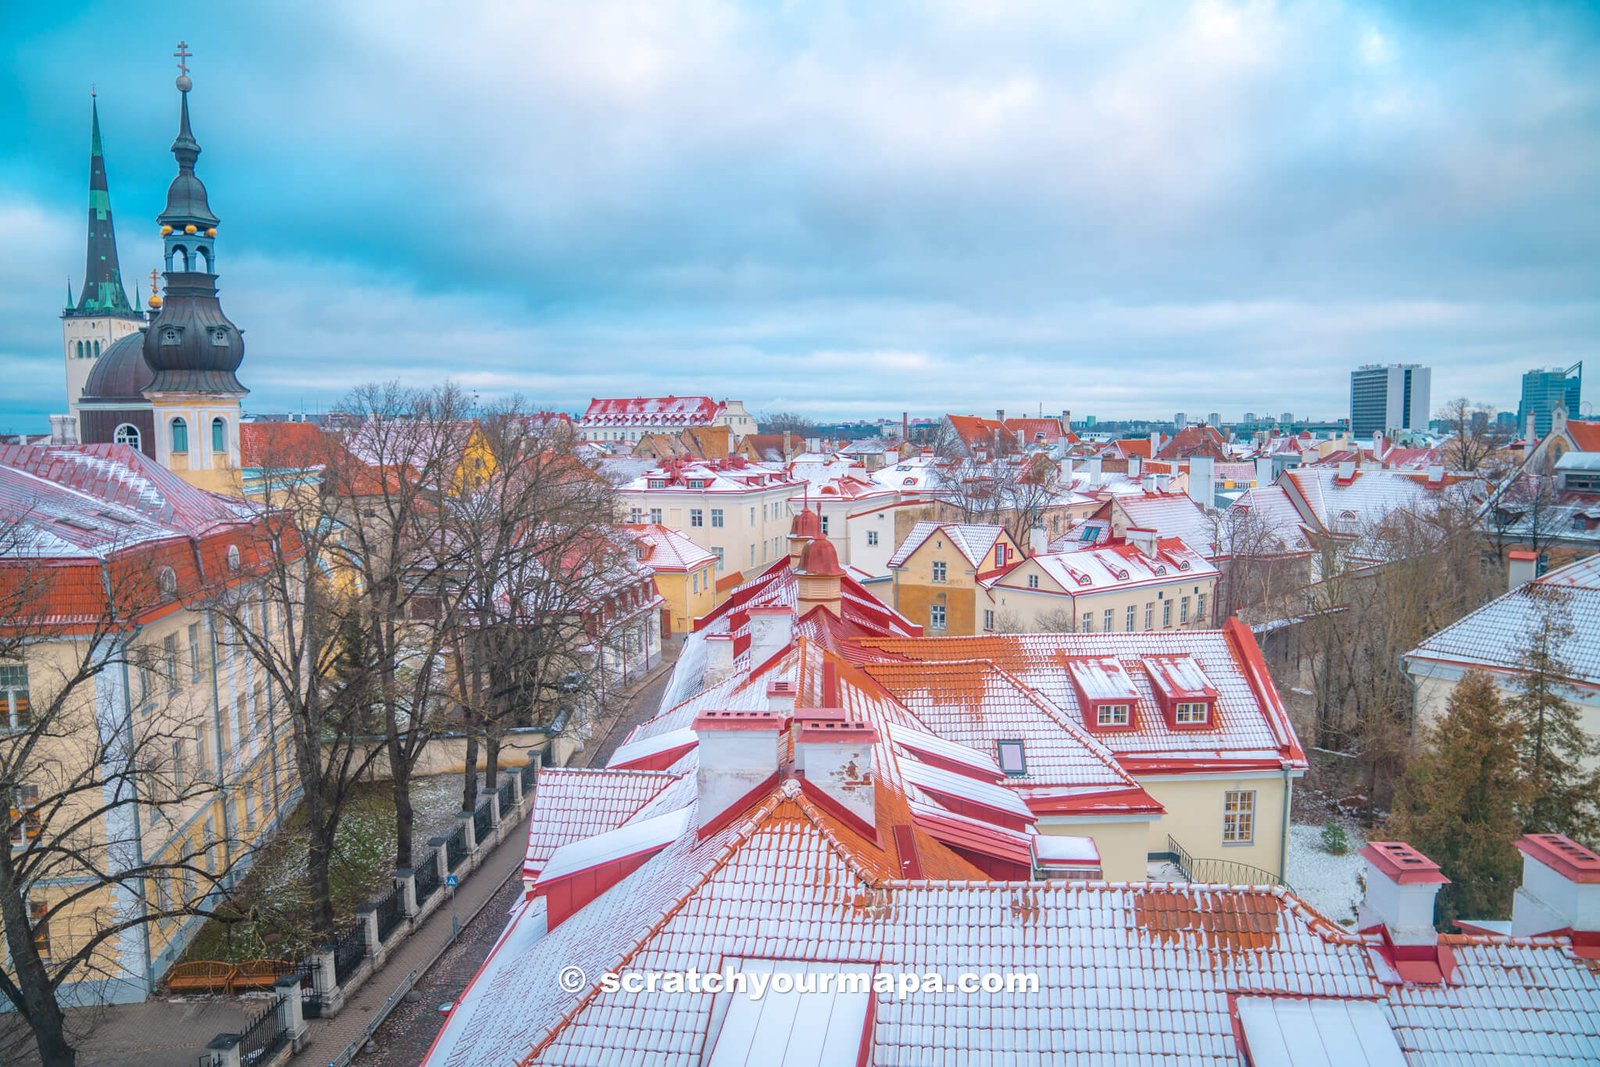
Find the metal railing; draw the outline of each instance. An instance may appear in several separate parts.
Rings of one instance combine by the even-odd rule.
[[[481,844],[487,840],[493,827],[492,809],[490,803],[486,800],[476,808],[473,817],[473,822],[475,833],[475,840]]]
[[[303,959],[296,967],[294,972],[298,978],[302,1007],[302,1018],[313,1019],[321,1018],[323,1013],[323,999],[315,988],[315,978],[317,971],[317,965],[313,959]]]
[[[524,796],[529,795],[534,789],[537,779],[539,766],[538,759],[530,759],[519,771],[522,781],[522,789]]]
[[[395,886],[382,898],[378,901],[375,909],[379,942],[386,942],[395,929],[402,923],[405,917],[402,896],[399,887]]]
[[[270,1007],[248,1025],[241,1034],[238,1046],[239,1062],[246,1067],[268,1060],[288,1043],[288,1034],[284,1029],[276,1005]]]
[[[420,865],[414,868],[415,896],[417,905],[420,909],[441,884],[437,860],[437,850],[429,850],[425,855]]]
[[[515,799],[514,790],[515,786],[512,779],[508,778],[499,785],[497,790],[499,798],[499,806],[502,819],[510,816]]]
[[[337,985],[344,986],[348,979],[366,958],[368,951],[363,926],[357,926],[337,940],[334,947],[335,977]]]
[[[448,837],[446,843],[446,850],[447,868],[452,871],[469,855],[465,839],[465,829],[464,824],[458,824]]]
[[[1189,881],[1205,884],[1246,885],[1266,885],[1290,888],[1289,884],[1272,872],[1240,861],[1193,856],[1169,834],[1168,839],[1168,853]]]

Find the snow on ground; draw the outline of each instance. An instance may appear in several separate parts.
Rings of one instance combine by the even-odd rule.
[[[1330,919],[1348,925],[1354,923],[1356,907],[1362,896],[1359,879],[1364,863],[1357,853],[1367,842],[1358,828],[1344,824],[1350,847],[1344,855],[1331,855],[1322,846],[1322,824],[1292,824],[1289,833],[1289,854],[1287,868],[1287,880],[1297,896]]]

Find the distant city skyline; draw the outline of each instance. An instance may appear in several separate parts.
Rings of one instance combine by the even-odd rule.
[[[464,4],[440,21],[365,2],[282,11],[176,2],[150,12],[107,3],[9,8],[3,15],[8,148],[0,156],[0,227],[13,254],[0,258],[0,431],[40,431],[64,405],[60,313],[67,287],[83,284],[91,83],[97,87],[111,200],[128,294],[160,259],[155,219],[169,178],[174,42],[190,42],[195,130],[229,252],[219,284],[251,351],[247,412],[325,410],[360,381],[456,382],[487,397],[515,391],[550,407],[578,411],[595,395],[702,393],[829,420],[1042,408],[1113,419],[1291,411],[1322,419],[1346,415],[1349,371],[1368,362],[1431,366],[1435,406],[1459,395],[1514,411],[1524,371],[1585,360],[1600,329],[1600,13],[1584,5],[1537,7],[1325,4],[1276,8],[1224,3],[923,8],[888,4],[832,12],[666,0],[651,4]]]

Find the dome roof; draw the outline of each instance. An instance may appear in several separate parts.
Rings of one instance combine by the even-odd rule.
[[[144,336],[143,331],[136,331],[121,338],[105,349],[97,360],[86,381],[82,395],[83,401],[135,401],[142,404],[146,402],[144,392],[154,379],[154,373],[144,358],[143,346]]]
[[[790,537],[818,538],[822,536],[821,520],[817,512],[807,508],[795,516],[791,524]]]
[[[845,573],[839,562],[836,551],[827,538],[819,536],[808,544],[802,552],[800,560],[800,571],[808,575],[823,577],[843,577]]]

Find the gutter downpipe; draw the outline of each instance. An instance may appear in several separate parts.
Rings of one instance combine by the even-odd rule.
[[[1292,803],[1292,789],[1291,764],[1286,760],[1281,762],[1284,784],[1284,803],[1280,844],[1280,882],[1287,886],[1287,842],[1290,823],[1290,810]]]

